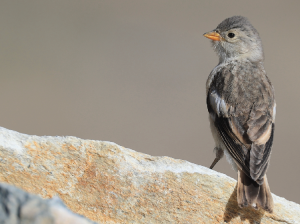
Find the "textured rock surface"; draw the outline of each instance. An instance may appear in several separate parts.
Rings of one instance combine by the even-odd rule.
[[[86,140],[73,137],[45,137],[31,136],[0,128],[0,181],[12,184],[32,193],[38,194],[45,198],[49,198],[58,195],[71,210],[101,223],[252,223],[300,223],[300,206],[283,198],[274,195],[275,206],[274,214],[265,213],[261,210],[245,209],[238,208],[236,201],[235,180],[225,175],[191,163],[166,157],[155,157],[130,150],[109,142]]]
[[[56,197],[52,199],[45,200],[35,195],[32,195],[17,188],[6,184],[0,183],[0,223],[3,224],[90,224],[94,223],[68,210],[64,205],[60,199]]]

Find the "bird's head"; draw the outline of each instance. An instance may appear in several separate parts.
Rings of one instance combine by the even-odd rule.
[[[261,40],[257,31],[251,24],[247,18],[240,16],[233,16],[222,21],[215,29],[210,32],[205,33],[204,36],[212,40],[212,44],[215,50],[219,57],[220,63],[228,59],[236,58],[237,59],[247,59],[254,62],[258,62],[263,60],[263,51],[262,47]]]

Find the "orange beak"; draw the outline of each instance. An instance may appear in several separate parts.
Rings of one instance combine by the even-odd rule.
[[[220,41],[221,39],[221,37],[219,33],[212,31],[214,32],[208,32],[204,34],[204,36],[212,40],[216,41]]]

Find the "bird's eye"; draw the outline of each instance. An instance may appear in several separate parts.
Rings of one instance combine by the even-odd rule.
[[[231,38],[235,37],[235,34],[233,33],[228,33],[228,37]]]

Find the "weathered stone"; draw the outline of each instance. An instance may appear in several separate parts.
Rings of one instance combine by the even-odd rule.
[[[6,184],[0,183],[0,223],[3,224],[90,224],[94,223],[68,210],[64,205],[61,200],[57,197],[50,199],[46,200],[39,197],[35,195],[32,195],[17,188]]]
[[[0,181],[9,183],[22,188],[32,193],[38,194],[45,198],[49,198],[58,195],[71,210],[98,222],[105,223],[252,223],[300,223],[300,206],[283,198],[273,195],[275,204],[274,213],[270,214],[263,211],[249,208],[240,209],[237,205],[236,199],[235,180],[225,175],[186,161],[178,160],[167,157],[155,157],[130,150],[110,142],[86,140],[73,137],[45,137],[31,136],[0,128]]]

